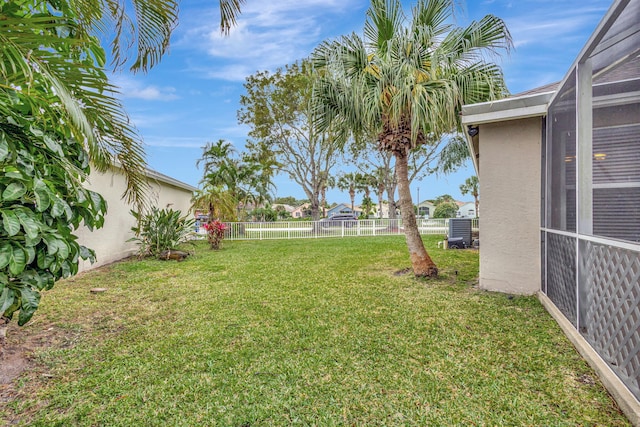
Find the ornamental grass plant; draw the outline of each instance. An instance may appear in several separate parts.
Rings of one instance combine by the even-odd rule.
[[[439,279],[417,280],[411,275],[402,236],[366,238],[227,242],[223,250],[209,251],[207,242],[199,242],[194,255],[181,264],[150,259],[121,262],[66,280],[44,295],[40,310],[29,325],[10,334],[15,344],[41,342],[46,335],[50,344],[32,348],[32,367],[0,395],[0,424],[47,426],[453,426],[625,426],[629,424],[588,366],[535,298],[482,292],[477,289],[478,253],[472,250],[438,250],[436,237],[424,237],[426,245],[440,269]],[[108,291],[92,295],[89,290],[98,284]]]

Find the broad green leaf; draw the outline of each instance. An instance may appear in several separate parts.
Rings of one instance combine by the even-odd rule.
[[[12,246],[12,253],[9,262],[9,272],[14,276],[20,275],[26,266],[27,257],[25,251],[19,246]]]
[[[65,240],[59,239],[58,241],[57,239],[58,251],[58,257],[64,259],[68,258],[70,253],[70,250],[69,245]]]
[[[43,181],[37,178],[34,185],[34,192],[36,203],[36,207],[38,212],[42,212],[49,208],[51,200],[50,195],[51,191]]]
[[[41,276],[44,283],[44,290],[48,290],[52,288],[53,287],[55,283],[55,278],[50,272],[46,271],[45,272],[41,272]]]
[[[52,217],[57,218],[61,216],[62,216],[65,211],[64,203],[61,199],[57,198],[56,198],[53,203],[53,204],[51,212]]]
[[[30,239],[36,239],[40,231],[40,227],[38,223],[35,218],[35,216],[31,210],[25,208],[23,209],[16,209],[15,213],[25,232]]]
[[[34,247],[32,246],[27,246],[23,249],[26,251],[27,256],[27,260],[26,262],[28,265],[32,263],[34,260],[36,256],[36,251]]]
[[[9,146],[4,133],[0,133],[0,161],[4,161],[7,157],[9,153]]]
[[[2,199],[6,201],[16,200],[23,196],[27,192],[27,187],[21,182],[13,182],[8,185],[5,189],[2,194]]]
[[[20,311],[18,319],[18,325],[22,326],[29,321],[38,307],[40,299],[40,293],[28,287],[24,287],[20,289],[21,293],[21,302]]]
[[[13,170],[5,172],[5,178],[18,179],[23,179],[23,174],[19,171],[16,170]]]
[[[45,144],[50,150],[59,155],[63,156],[64,154],[63,152],[60,144],[49,136],[45,135],[43,139]]]
[[[49,268],[51,264],[55,261],[55,257],[52,255],[48,255],[48,254],[45,250],[41,249],[39,249],[37,253],[37,265],[41,270],[45,270]]]
[[[47,251],[47,255],[52,256],[50,255],[55,255],[58,251],[58,243],[57,245],[58,240],[55,236],[48,234],[47,234],[43,236],[43,240],[44,240],[48,250]]]
[[[91,263],[94,263],[96,259],[95,252],[95,251],[84,246],[80,245],[80,257],[85,260],[89,259]]]
[[[107,205],[105,200],[99,193],[92,191],[88,191],[89,195],[91,199],[91,202],[95,210],[103,212],[106,212],[107,209]]]
[[[2,210],[3,222],[4,230],[7,232],[8,236],[15,236],[20,230],[20,222],[14,211],[8,209]]]
[[[0,244],[0,269],[2,269],[6,268],[9,264],[12,253],[12,248],[11,244],[7,241],[1,241]]]
[[[6,286],[0,294],[0,315],[5,315],[5,312],[14,304],[15,298],[15,294],[14,290]]]

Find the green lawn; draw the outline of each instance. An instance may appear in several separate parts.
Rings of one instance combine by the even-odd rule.
[[[37,366],[18,380],[15,401],[0,403],[0,422],[47,426],[287,426],[291,425],[400,426],[498,425],[529,426],[616,426],[629,425],[602,386],[535,297],[514,297],[475,290],[479,254],[473,251],[446,251],[436,248],[437,237],[424,238],[442,273],[438,280],[424,281],[398,272],[410,266],[403,236],[370,238],[226,242],[218,253],[199,245],[194,256],[180,263],[151,260],[118,263],[58,284],[43,296],[43,302],[32,323],[20,331],[12,327],[10,339],[19,340],[47,332],[55,336],[50,348],[35,353]],[[109,288],[104,294],[91,294],[88,290],[97,286]]]

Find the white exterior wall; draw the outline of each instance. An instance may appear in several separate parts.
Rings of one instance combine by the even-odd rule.
[[[482,221],[480,221],[480,289],[517,294],[533,294],[541,289],[540,209],[541,197],[540,193],[541,181],[541,143],[542,123],[540,117],[480,125],[479,138],[479,173],[480,193],[482,197]]]
[[[74,232],[78,237],[78,243],[95,250],[97,259],[93,265],[89,261],[79,260],[79,271],[83,271],[116,261],[131,255],[137,251],[137,245],[133,242],[125,242],[134,235],[130,230],[135,224],[134,218],[130,213],[132,206],[127,204],[121,198],[126,188],[125,176],[119,172],[100,173],[92,171],[89,177],[88,188],[101,194],[107,202],[108,209],[103,227],[92,232],[84,226]],[[192,192],[188,185],[183,188],[156,179],[150,178],[151,191],[150,196],[153,205],[161,209],[168,207],[175,210],[181,210],[184,216],[190,211]]]

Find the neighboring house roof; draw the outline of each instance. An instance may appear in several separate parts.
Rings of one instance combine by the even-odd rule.
[[[511,95],[506,99],[512,98],[516,98],[524,96],[534,95],[546,93],[551,92],[555,92],[558,88],[561,82],[557,81],[552,83],[551,83],[535,88],[515,94]]]
[[[331,216],[336,213],[339,212],[343,211],[348,212],[361,212],[362,210],[358,207],[354,207],[353,211],[350,206],[344,203],[341,203],[327,210],[327,216]]]
[[[272,209],[273,207],[274,209],[280,206],[282,206],[285,210],[285,211],[290,213],[296,210],[296,208],[290,205],[286,204],[276,204],[272,205]]]

